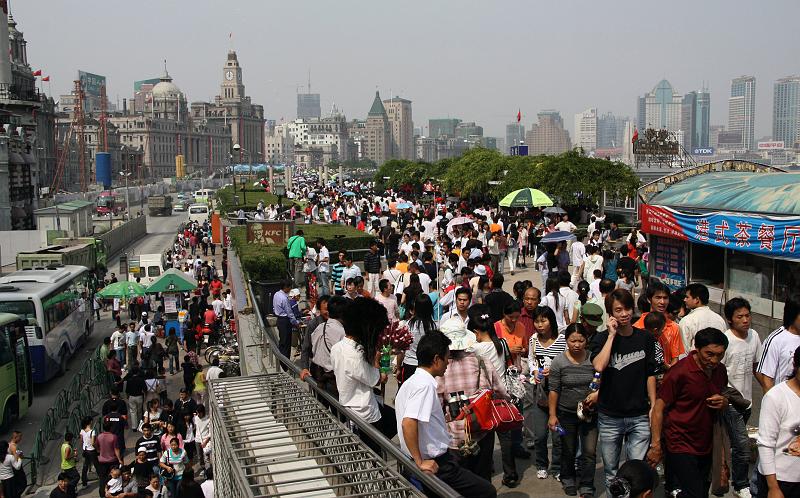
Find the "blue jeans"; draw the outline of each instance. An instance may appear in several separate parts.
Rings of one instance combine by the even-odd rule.
[[[318,279],[320,286],[319,296],[330,295],[330,272],[321,272],[317,272]]]
[[[125,348],[118,348],[120,349],[115,348],[114,351],[116,352],[116,356],[119,361],[120,361],[121,367],[125,368],[126,361]]]
[[[749,486],[749,474],[750,440],[747,434],[746,428],[746,424],[751,414],[751,410],[747,410],[742,414],[732,406],[728,405],[723,412],[723,418],[729,436],[731,448],[731,466],[733,487],[736,491]]]
[[[530,410],[530,415],[533,417],[535,442],[534,446],[535,458],[535,462],[538,470],[548,470],[550,474],[556,475],[560,473],[561,449],[561,439],[557,433],[549,430],[548,424],[549,414],[545,408],[534,405]],[[548,439],[552,440],[552,458],[548,460]]]
[[[624,442],[627,459],[635,459],[644,460],[648,449],[650,439],[649,416],[645,415],[634,417],[617,418],[598,413],[598,425],[599,439],[601,443],[601,456],[603,463],[606,488],[615,476],[619,467],[621,450]]]

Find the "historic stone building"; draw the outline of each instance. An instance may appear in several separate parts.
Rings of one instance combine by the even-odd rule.
[[[365,130],[366,145],[362,143],[362,150],[365,146],[366,151],[362,151],[363,156],[374,161],[379,166],[390,158],[391,132],[391,128],[387,114],[378,92],[376,91],[375,97],[367,118]]]
[[[391,139],[388,156],[391,158],[397,158],[410,160],[414,160],[415,156],[412,110],[412,101],[398,97],[394,97],[383,101],[384,107],[390,124],[391,132]]]
[[[242,74],[242,70],[235,51],[228,51],[227,59],[222,68],[222,79],[220,95],[215,96],[214,102],[192,102],[191,109],[193,118],[205,120],[211,125],[221,126],[229,130],[230,138],[229,149],[232,154],[232,146],[238,143],[241,148],[241,162],[254,163],[261,163],[266,160],[264,107],[260,105],[252,103],[251,98],[246,95]],[[240,162],[240,157],[233,156],[233,162]]]

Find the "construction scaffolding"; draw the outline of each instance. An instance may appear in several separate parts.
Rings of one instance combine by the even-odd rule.
[[[292,378],[284,372],[259,376],[218,379],[210,383],[211,415],[214,446],[215,496],[227,498],[322,497],[418,497],[424,496],[397,471],[363,444],[361,440]]]

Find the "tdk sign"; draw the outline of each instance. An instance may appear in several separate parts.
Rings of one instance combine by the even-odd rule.
[[[709,156],[714,155],[714,148],[694,148],[693,151],[693,155],[705,156]]]

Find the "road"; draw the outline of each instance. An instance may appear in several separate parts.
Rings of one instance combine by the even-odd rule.
[[[110,312],[101,312],[101,320],[95,323],[94,331],[87,342],[78,353],[70,359],[66,374],[52,379],[43,385],[34,385],[34,399],[27,416],[13,424],[13,429],[23,431],[23,441],[22,448],[25,454],[30,454],[36,432],[48,409],[52,406],[59,391],[67,386],[73,377],[73,373],[78,372],[90,353],[102,344],[103,338],[109,336],[113,331],[115,324]],[[179,212],[168,217],[147,217],[148,235],[130,247],[130,251],[134,254],[160,253],[171,244],[178,227],[186,218],[186,213]],[[119,255],[110,260],[108,265],[109,271],[119,274]],[[8,439],[9,433],[0,434],[0,439]]]

